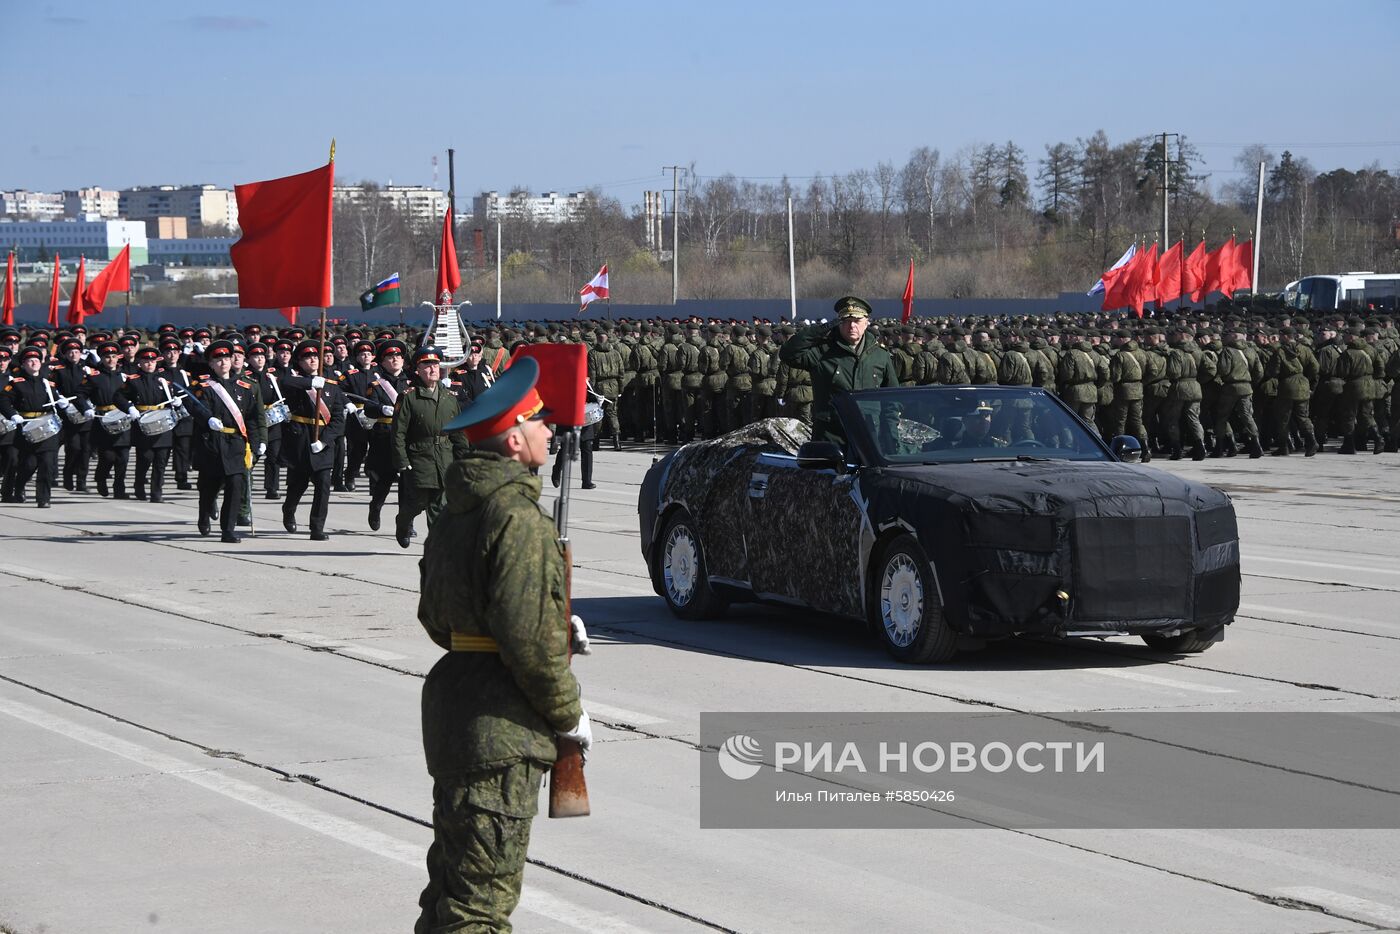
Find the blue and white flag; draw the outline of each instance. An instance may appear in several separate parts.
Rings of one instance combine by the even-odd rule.
[[[1137,251],[1137,244],[1135,241],[1116,262],[1111,266],[1109,271],[1120,268],[1128,263],[1135,255]],[[1105,284],[1102,277],[1096,283],[1086,294],[1093,295],[1102,293],[1105,289]]]

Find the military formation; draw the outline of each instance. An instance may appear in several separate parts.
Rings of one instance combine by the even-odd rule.
[[[260,477],[263,498],[281,502],[281,526],[299,532],[302,501],[309,496],[309,536],[323,540],[330,496],[368,484],[367,526],[377,531],[390,493],[397,491],[394,537],[407,548],[420,514],[432,523],[442,508],[445,470],[469,445],[440,429],[505,371],[515,345],[543,341],[585,344],[591,393],[603,416],[585,435],[587,451],[628,441],[679,444],[717,436],[761,418],[784,416],[810,421],[822,433],[829,393],[857,386],[812,351],[840,323],[625,319],[488,324],[474,328],[466,362],[453,368],[413,330],[342,326],[322,334],[294,327],[267,334],[256,324],[239,331],[163,326],[152,334],[3,329],[0,333],[0,490],[4,503],[29,502],[48,507],[56,488],[120,499],[164,500],[170,473],[178,490],[200,490],[200,530],[234,543],[253,521],[254,480]],[[1163,313],[1143,319],[1101,314],[895,321],[871,319],[867,303],[849,296],[838,302],[832,321],[864,318],[859,345],[876,347],[891,369],[859,375],[858,385],[1018,385],[1052,390],[1103,436],[1133,435],[1141,442],[1144,459],[1396,452],[1400,439],[1400,332],[1391,316],[1338,310],[1302,317],[1279,308],[1231,306]],[[592,487],[590,455],[582,481]]]

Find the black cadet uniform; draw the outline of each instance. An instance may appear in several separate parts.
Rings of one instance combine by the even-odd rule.
[[[218,378],[212,371],[195,382],[195,394],[206,410],[196,414],[195,465],[199,472],[198,481],[200,508],[198,521],[201,534],[208,535],[215,505],[222,490],[223,500],[219,515],[223,541],[232,544],[242,540],[235,532],[235,523],[240,510],[247,476],[255,453],[266,449],[264,413],[254,385],[241,377]],[[207,360],[232,357],[233,349],[229,341],[212,342],[205,354]]]
[[[191,447],[195,430],[194,419],[186,409],[182,407],[176,412],[179,417],[172,435],[171,459],[177,487],[183,491],[194,488],[190,482],[191,460]],[[170,383],[172,393],[183,399],[192,389],[193,379],[191,374],[179,366],[178,357],[175,365],[163,365],[158,372]],[[160,349],[163,354],[171,350],[180,350],[181,342],[173,335],[161,339]]]
[[[112,480],[111,494],[118,499],[127,499],[126,482],[130,447],[132,443],[131,428],[114,434],[100,424],[95,424],[90,439],[97,458],[96,483],[99,494],[104,497],[109,496],[109,480]],[[120,392],[127,378],[120,368],[120,360],[114,361],[112,355],[121,353],[119,347],[114,341],[103,341],[96,347],[101,361],[98,367],[89,372],[84,382],[83,395],[93,408],[95,422],[108,413],[126,408]]]
[[[32,441],[23,435],[21,421],[57,417],[58,407],[55,403],[59,397],[50,381],[42,373],[31,375],[27,372],[12,377],[0,392],[0,415],[15,424],[16,443],[19,457],[18,469],[14,482],[14,494],[22,500],[24,488],[32,475],[36,480],[36,505],[40,508],[49,508],[52,487],[57,471],[57,454],[62,440],[60,431],[40,441]],[[22,366],[25,360],[43,360],[43,351],[36,347],[27,347],[18,355]]]
[[[369,383],[364,395],[373,402],[365,404],[357,419],[367,430],[367,449],[364,467],[370,487],[371,498],[368,516],[368,524],[371,530],[378,531],[381,523],[381,512],[389,492],[399,480],[399,473],[394,464],[394,408],[400,395],[409,389],[410,385],[406,369],[401,369],[398,375],[392,375],[381,366],[376,368],[373,381]],[[377,355],[382,364],[384,358],[396,354],[403,358],[407,357],[407,346],[399,340],[391,339],[381,344]]]
[[[132,430],[132,439],[136,454],[135,493],[137,499],[146,499],[148,494],[147,479],[149,474],[149,500],[154,503],[163,502],[163,494],[165,475],[173,443],[173,429],[152,435],[141,429],[139,425]],[[172,404],[176,396],[163,375],[141,371],[128,379],[120,394],[129,407],[135,407],[137,419],[148,412],[172,409],[172,417],[179,409]],[[159,356],[156,348],[146,347],[137,351],[137,360],[157,361]]]
[[[302,496],[309,485],[314,487],[310,521],[310,538],[323,541],[328,537],[324,531],[331,488],[331,471],[335,464],[337,441],[343,438],[345,425],[345,397],[338,385],[330,379],[319,380],[305,375],[286,375],[282,381],[291,418],[284,424],[280,458],[288,470],[286,497],[282,510],[284,528],[291,534],[297,531],[295,512]],[[296,359],[320,358],[319,344],[306,341],[297,347]]]

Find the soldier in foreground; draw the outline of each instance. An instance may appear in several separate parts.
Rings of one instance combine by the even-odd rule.
[[[590,721],[580,702],[578,684],[570,669],[566,568],[555,528],[538,504],[542,483],[530,470],[544,465],[551,433],[535,383],[539,370],[532,359],[520,360],[445,429],[466,435],[474,449],[451,464],[446,473],[446,508],[430,529],[422,557],[419,619],[434,642],[447,651],[424,680],[422,722],[427,767],[434,780],[434,840],[427,857],[429,881],[421,896],[416,932],[511,931],[509,917],[519,901],[529,837],[543,777],[556,758],[556,734],[577,741],[587,753],[592,741]],[[587,652],[581,623],[575,623],[575,646]]]

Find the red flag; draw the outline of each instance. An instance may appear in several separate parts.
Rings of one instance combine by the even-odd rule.
[[[1247,290],[1252,292],[1253,284],[1253,241],[1249,240],[1237,246],[1234,254],[1233,275],[1230,282],[1232,290]]]
[[[1134,266],[1145,253],[1141,250],[1137,250],[1129,261],[1121,266],[1105,271],[1102,277],[1104,284],[1104,297],[1100,310],[1109,311],[1124,307],[1132,303],[1128,288],[1131,284],[1131,277]]]
[[[1129,296],[1130,304],[1138,318],[1142,318],[1144,304],[1154,298],[1156,291],[1156,281],[1158,250],[1158,244],[1154,243],[1151,248],[1140,255],[1141,259],[1136,258],[1129,266],[1134,270],[1130,275]]]
[[[85,257],[80,255],[80,261],[75,280],[75,285],[71,294],[69,307],[66,318],[66,322],[71,325],[82,324],[87,311],[84,303],[85,283]]]
[[[1233,236],[1215,250],[1207,254],[1202,287],[1203,296],[1215,291],[1221,291],[1229,297],[1232,290],[1235,244]]]
[[[910,321],[912,315],[914,295],[914,263],[912,257],[909,266],[909,270],[908,277],[902,297],[902,310],[901,323],[906,324]]]
[[[59,326],[58,308],[61,288],[60,283],[60,254],[54,254],[54,268],[51,287],[51,295],[48,314],[48,325],[55,328]]]
[[[87,315],[95,315],[102,312],[108,292],[112,291],[127,292],[130,288],[130,244],[126,244],[122,250],[93,280],[84,293],[84,303]]]
[[[1167,302],[1177,299],[1182,293],[1182,270],[1184,243],[1179,241],[1162,254],[1157,265],[1156,303],[1159,308]]]
[[[587,400],[586,384],[587,378],[587,346],[582,344],[565,344],[542,343],[520,346],[511,359],[533,357],[539,365],[540,371],[536,387],[544,406],[552,412],[547,420],[562,427],[580,427],[584,421],[584,407]]]
[[[438,263],[438,270],[436,290],[436,301],[441,304],[450,302],[452,295],[461,284],[461,278],[454,239],[451,208],[449,208],[444,218]]]
[[[15,255],[12,250],[8,255],[3,298],[0,302],[0,324],[11,327],[14,323],[15,291]]]
[[[292,304],[325,307],[332,305],[332,200],[334,163],[297,175],[235,186],[242,237],[229,249],[238,277],[240,306],[254,308],[279,308]]]
[[[283,307],[279,309],[280,313],[285,317],[292,326],[297,325],[297,318],[299,310],[299,306],[292,306],[288,307]]]
[[[1204,240],[1201,240],[1185,260],[1183,266],[1183,276],[1182,293],[1189,297],[1192,302],[1199,302],[1203,296],[1203,287],[1206,268],[1206,254]]]

